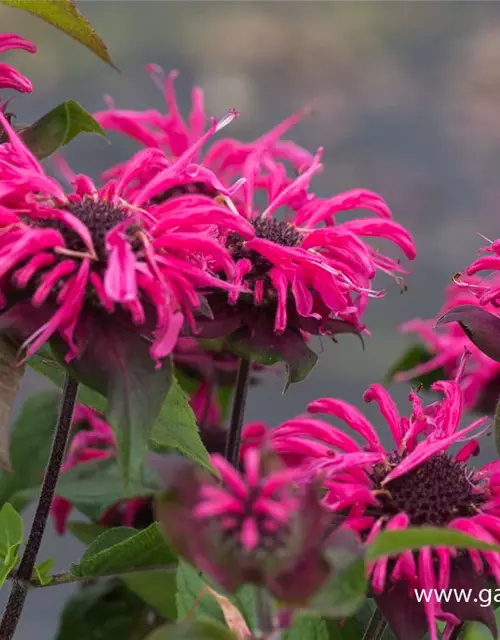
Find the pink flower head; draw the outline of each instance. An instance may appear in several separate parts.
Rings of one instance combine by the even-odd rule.
[[[421,339],[430,356],[428,360],[419,364],[412,369],[399,373],[395,376],[395,380],[411,380],[431,373],[435,374],[442,373],[442,377],[454,380],[465,349],[471,351],[461,384],[463,390],[465,407],[488,413],[493,412],[500,387],[500,364],[486,355],[472,343],[457,323],[447,324],[435,329],[436,319],[426,320],[416,318],[401,326],[401,332],[416,335]],[[453,283],[446,289],[445,302],[437,317],[440,317],[458,305],[481,305],[474,288],[482,286],[481,280],[473,276],[467,276]],[[497,310],[492,303],[487,303],[483,307],[493,314]],[[500,283],[500,277],[490,280],[493,287],[496,279]]]
[[[86,462],[116,457],[116,442],[113,430],[98,412],[80,404],[76,407],[72,427],[74,434],[71,440],[62,468],[63,472]],[[153,522],[150,501],[146,498],[141,497],[123,501],[112,506],[104,512],[99,520],[99,524],[106,526],[133,526],[138,527],[147,526]],[[51,507],[51,511],[54,522],[56,533],[61,536],[66,532],[68,519],[73,507],[70,501],[56,494]]]
[[[63,472],[87,461],[114,457],[116,453],[116,444],[114,434],[112,429],[97,412],[83,405],[79,404],[75,410],[72,427],[75,433],[72,438],[62,468]],[[68,519],[72,508],[72,503],[60,496],[56,496],[53,501],[51,509],[56,531],[60,535],[65,534]]]
[[[23,93],[31,93],[33,89],[32,85],[29,79],[17,71],[11,66],[5,63],[0,63],[0,89],[11,89]],[[0,33],[0,54],[10,50],[21,49],[34,54],[37,50],[35,45],[31,42],[14,33]]]
[[[163,93],[168,110],[166,115],[155,109],[140,111],[117,109],[111,98],[107,96],[108,109],[94,114],[94,116],[104,129],[116,131],[134,139],[144,146],[161,149],[171,158],[178,158],[204,134],[208,120],[205,110],[203,89],[196,87],[192,89],[191,110],[186,120],[182,115],[178,106],[175,88],[175,80],[178,75],[178,71],[170,71],[167,75],[159,65],[149,64],[145,69]],[[227,186],[236,177],[241,175],[241,169],[247,157],[257,150],[261,153],[264,149],[271,159],[288,161],[297,170],[312,160],[311,154],[292,142],[279,140],[304,115],[303,111],[294,115],[254,142],[246,143],[230,138],[225,138],[213,144],[203,159],[203,165],[215,171],[219,177]],[[194,181],[185,188],[192,192],[208,189],[203,181]],[[172,197],[176,192],[170,192],[162,198]],[[201,148],[198,154],[197,161],[201,156]],[[112,172],[120,171],[119,167]]]
[[[500,543],[500,475],[498,461],[477,470],[468,462],[479,451],[477,436],[484,432],[486,418],[482,418],[462,429],[458,429],[462,414],[463,397],[458,381],[438,381],[432,388],[444,397],[426,407],[415,393],[411,392],[412,411],[409,417],[401,416],[389,393],[376,383],[365,392],[365,402],[376,402],[392,434],[395,448],[385,449],[376,430],[358,409],[346,402],[332,398],[319,399],[307,405],[311,417],[298,418],[277,427],[270,436],[273,446],[282,454],[299,456],[304,477],[314,477],[321,472],[326,490],[324,503],[333,513],[345,515],[344,526],[360,535],[362,540],[369,542],[383,529],[404,529],[410,526],[432,526],[453,529],[490,543]],[[475,592],[486,586],[486,576],[491,575],[498,582],[500,578],[500,554],[444,548],[426,548],[418,552],[404,552],[398,558],[377,560],[370,568],[371,587],[379,607],[399,640],[421,640],[429,630],[431,640],[437,640],[436,620],[443,620],[447,626],[444,638],[449,638],[453,629],[463,620],[477,620],[487,624],[496,638],[496,626],[493,610],[472,603],[440,602],[433,596],[428,603],[415,601],[414,589],[441,589],[469,587]],[[361,444],[348,432],[313,417],[321,412],[342,422],[362,440]],[[461,444],[457,454],[449,450],[455,444]]]
[[[201,570],[207,573],[225,589],[232,592],[245,583],[264,584],[277,598],[289,603],[302,603],[315,593],[328,576],[331,569],[322,554],[328,541],[328,526],[333,530],[330,514],[320,506],[318,487],[312,483],[302,488],[296,482],[298,471],[277,466],[276,457],[253,447],[244,452],[242,473],[232,466],[220,455],[211,455],[211,462],[220,475],[220,482],[186,462],[159,458],[154,462],[167,489],[157,506],[157,517],[166,536],[180,553]]]
[[[57,332],[68,345],[68,360],[79,355],[87,318],[97,311],[138,326],[152,342],[151,355],[157,361],[171,353],[185,320],[194,328],[194,313],[201,308],[200,292],[217,286],[233,292],[237,285],[232,284],[236,274],[232,258],[215,237],[221,226],[250,238],[254,235],[251,225],[204,196],[182,196],[161,215],[148,206],[155,194],[197,168],[192,162],[198,145],[215,134],[219,124],[213,121],[206,135],[171,164],[160,150],[147,149],[136,154],[126,165],[119,179],[110,180],[100,189],[87,176],[75,175],[73,192],[67,194],[55,180],[47,176],[41,166],[0,113],[0,121],[8,132],[9,142],[0,147],[0,290],[2,306],[11,305],[0,317],[2,327],[19,329],[19,317],[33,325],[24,337],[28,357]]]

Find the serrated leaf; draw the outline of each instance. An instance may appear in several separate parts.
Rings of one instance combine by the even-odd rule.
[[[166,625],[156,630],[151,635],[147,636],[147,640],[238,640],[237,636],[221,623],[207,618],[203,618],[198,620],[174,625]]]
[[[2,3],[8,6],[26,11],[40,18],[63,32],[82,44],[105,62],[116,68],[110,57],[106,46],[88,21],[77,9],[73,0],[1,0]]]
[[[68,530],[81,542],[86,545],[90,545],[94,540],[107,530],[107,528],[97,524],[77,521],[68,521],[67,526]]]
[[[175,599],[176,585],[176,574],[175,570],[156,570],[154,571],[135,572],[121,576],[128,588],[150,606],[153,607],[158,614],[169,620],[175,620],[177,617],[177,611]]]
[[[81,577],[96,577],[100,575],[108,575],[134,569],[157,567],[169,567],[175,564],[177,560],[171,549],[167,546],[157,527],[156,523],[141,531],[127,528],[117,528],[108,530],[96,539],[89,547],[78,564],[72,567],[72,572]]]
[[[15,366],[17,359],[17,348],[6,336],[0,336],[0,465],[8,471],[12,471],[12,467],[9,452],[9,430],[12,407],[16,395],[24,372],[24,367]]]
[[[283,640],[303,640],[307,638],[307,640],[329,640],[329,634],[327,624],[319,615],[312,613],[304,613],[295,617],[292,627],[283,634]]]
[[[35,574],[40,584],[44,586],[50,583],[52,579],[51,572],[55,563],[55,558],[49,558],[44,561],[34,568]]]
[[[80,105],[71,99],[60,104],[30,126],[22,130],[20,135],[26,145],[38,159],[45,159],[54,153],[63,146],[69,144],[79,133],[89,133],[96,134],[106,137],[106,133],[99,123]]]
[[[189,400],[174,376],[168,395],[150,435],[150,448],[159,453],[175,450],[213,473],[208,454],[201,440],[197,426],[194,414],[189,404]]]
[[[90,331],[90,337],[81,355],[69,365],[69,369],[74,377],[106,397],[107,401],[106,418],[116,434],[118,459],[127,490],[141,478],[145,453],[152,428],[157,419],[164,404],[173,378],[171,358],[166,358],[158,369],[150,354],[150,345],[137,331],[119,323],[114,318],[106,317],[94,317]],[[55,355],[63,362],[66,347],[54,342]]]
[[[61,618],[55,640],[142,640],[150,628],[149,621],[150,609],[118,579],[113,579],[89,584],[83,589],[77,590],[66,603]]]
[[[207,582],[203,579],[198,570],[188,563],[183,560],[179,560],[177,571],[177,590],[176,599],[178,616],[178,620],[183,620],[187,617],[196,618],[200,616],[204,616],[224,622],[224,616],[216,600],[209,591]]]
[[[149,445],[150,450],[158,452],[167,452],[173,450],[187,457],[213,473],[208,454],[200,438],[194,414],[189,404],[189,400],[181,388],[176,378],[173,377],[171,386],[159,415],[151,431]],[[63,367],[55,358],[49,349],[43,349],[28,360],[28,365],[60,387],[64,384],[65,371]],[[106,401],[103,395],[84,384],[80,384],[78,400],[84,404],[105,413],[106,408]]]
[[[63,472],[58,480],[56,493],[70,502],[80,511],[92,520],[97,520],[108,507],[124,499],[129,495],[126,491],[116,460],[110,458],[87,461],[79,464]],[[135,496],[147,496],[153,493],[154,489],[140,483],[129,486],[129,491]],[[26,496],[26,492],[22,492],[20,496]]]
[[[384,380],[385,384],[390,384],[398,373],[403,373],[411,370],[420,364],[428,362],[433,356],[423,345],[417,344],[410,347],[390,369],[387,373]],[[409,382],[415,385],[422,385],[424,389],[429,389],[433,383],[439,380],[446,379],[446,375],[443,368],[438,368],[431,372],[411,378]]]
[[[12,427],[10,438],[10,456],[12,468],[12,473],[0,469],[0,505],[13,499],[15,492],[32,487],[36,490],[35,495],[42,480],[43,474],[49,455],[52,437],[58,415],[58,410],[60,399],[60,391],[42,391],[28,398],[22,407]]]
[[[372,561],[385,556],[398,555],[407,550],[418,549],[428,546],[435,547],[450,547],[458,549],[474,549],[499,553],[500,545],[490,544],[479,539],[454,530],[431,527],[413,527],[403,530],[386,530],[379,534],[368,547],[366,554],[367,560]]]

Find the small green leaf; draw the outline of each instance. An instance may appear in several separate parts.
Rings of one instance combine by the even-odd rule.
[[[329,634],[327,624],[319,615],[312,613],[303,613],[295,617],[291,628],[283,634],[283,640],[329,640]]]
[[[55,562],[55,558],[49,558],[44,561],[34,568],[35,574],[42,587],[50,583],[52,579],[51,573]]]
[[[114,67],[106,46],[85,17],[78,11],[73,0],[1,0],[2,3],[8,6],[26,11],[40,18],[60,30],[85,46],[102,60]]]
[[[67,526],[68,530],[81,542],[86,545],[90,545],[94,540],[107,530],[107,528],[97,524],[77,521],[68,521]]]
[[[407,550],[418,549],[428,546],[435,547],[451,547],[459,549],[474,549],[486,551],[500,552],[500,546],[487,543],[477,538],[449,529],[426,527],[414,527],[404,530],[382,531],[368,547],[366,554],[367,560],[372,561],[384,556],[397,555]]]
[[[176,600],[177,604],[178,620],[183,620],[189,615],[195,618],[202,616],[206,616],[224,623],[224,616],[215,598],[207,592],[207,584],[198,570],[184,560],[180,560],[177,569],[177,589]]]
[[[202,618],[197,620],[174,625],[166,625],[156,630],[148,636],[146,640],[238,640],[237,636],[221,623],[207,618]]]
[[[176,557],[166,544],[157,527],[156,523],[141,531],[122,527],[108,530],[96,539],[89,547],[81,559],[79,564],[72,567],[72,573],[81,577],[96,577],[100,575],[108,575],[134,569],[157,567],[169,567],[177,562]]]
[[[65,605],[55,640],[138,640],[144,638],[150,629],[149,618],[151,611],[142,600],[128,590],[124,584],[118,579],[112,579],[88,584],[85,588],[75,591]]]
[[[63,146],[69,144],[79,133],[94,133],[106,137],[105,131],[96,120],[77,103],[71,99],[54,108],[33,124],[21,131],[21,137],[26,145],[38,159],[45,159],[54,153]]]
[[[168,395],[150,435],[150,448],[159,453],[175,450],[208,470],[214,472],[209,462],[209,456],[200,438],[194,414],[189,404],[189,400],[174,376]]]
[[[417,344],[410,347],[390,369],[387,373],[384,380],[385,384],[391,383],[397,374],[406,372],[413,369],[420,364],[428,362],[433,356],[423,345]],[[422,385],[424,389],[430,389],[431,385],[435,382],[442,379],[446,379],[446,374],[442,368],[439,368],[429,373],[411,378],[410,383],[417,385]]]
[[[22,518],[10,504],[6,502],[0,510],[0,559],[6,559],[14,546],[16,548],[22,543],[24,527]]]
[[[8,471],[12,471],[12,467],[9,452],[9,430],[12,406],[20,384],[24,371],[24,367],[16,366],[18,348],[6,337],[1,335],[0,340],[0,465]]]
[[[240,357],[269,366],[281,361],[286,363],[286,377],[283,394],[287,391],[291,383],[297,383],[304,380],[317,363],[318,357],[308,346],[298,330],[289,328],[282,334],[276,334],[271,326],[263,323],[253,328],[243,327],[232,333],[226,340],[227,348]]]
[[[12,500],[15,493],[24,489],[33,488],[35,498],[42,480],[43,474],[49,455],[52,436],[57,419],[60,399],[60,391],[44,391],[31,396],[26,400],[12,426],[10,438],[10,457],[12,468],[12,473],[0,469],[0,505]]]

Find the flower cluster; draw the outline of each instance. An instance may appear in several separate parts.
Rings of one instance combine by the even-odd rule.
[[[159,194],[154,200],[160,211],[168,211],[183,194],[203,194],[216,198],[241,219],[252,225],[256,236],[249,238],[229,229],[219,238],[234,260],[239,288],[227,293],[215,291],[208,299],[215,319],[201,323],[200,331],[207,337],[226,336],[237,330],[250,327],[265,340],[275,333],[280,335],[290,328],[316,334],[364,330],[361,318],[369,297],[382,295],[369,286],[378,269],[394,274],[403,271],[398,263],[378,253],[363,240],[363,236],[385,238],[399,246],[410,260],[415,257],[415,248],[408,232],[392,220],[388,205],[376,193],[355,189],[323,200],[308,190],[311,180],[321,169],[321,150],[314,156],[292,142],[280,140],[304,115],[305,110],[292,116],[271,131],[251,143],[243,143],[233,139],[220,139],[203,155],[203,167],[213,170],[226,189],[234,179],[239,188],[227,194],[206,181],[204,171],[192,172],[190,181],[180,182]],[[188,126],[179,112],[174,91],[175,72],[165,76],[159,67],[151,66],[147,69],[164,91],[169,113],[164,115],[155,110],[136,112],[116,109],[110,100],[109,110],[94,114],[103,127],[119,131],[154,149],[162,148],[172,158],[180,157],[201,134],[206,122],[201,89],[193,89],[193,105]],[[340,212],[366,208],[378,217],[339,222],[335,219]],[[268,203],[262,207],[256,203],[263,197]],[[295,176],[288,175],[287,164],[295,171]],[[116,167],[111,174],[121,173],[124,167]]]
[[[426,525],[447,528],[471,535],[488,543],[500,543],[499,461],[476,469],[468,463],[479,451],[478,436],[485,431],[486,418],[481,418],[463,429],[459,428],[462,412],[463,397],[458,381],[439,381],[432,386],[434,391],[443,394],[443,398],[426,406],[414,391],[410,395],[412,410],[409,416],[401,416],[389,393],[376,383],[365,392],[365,402],[375,401],[388,424],[394,443],[394,448],[384,448],[376,430],[358,409],[346,402],[332,398],[322,398],[307,405],[309,414],[326,414],[344,423],[364,440],[361,445],[345,430],[309,415],[290,420],[266,433],[261,425],[249,425],[244,435],[249,446],[268,441],[290,467],[300,474],[303,482],[322,476],[326,494],[322,502],[331,512],[345,517],[343,527],[353,530],[364,542],[370,542],[380,531]],[[428,546],[417,552],[406,551],[395,559],[383,558],[370,567],[372,589],[377,604],[399,639],[421,640],[428,629],[433,640],[437,638],[435,620],[441,620],[447,624],[446,639],[462,620],[476,620],[486,623],[496,635],[496,626],[492,610],[470,602],[466,607],[456,602],[438,602],[435,597],[420,603],[415,600],[414,589],[486,588],[488,575],[500,581],[500,554]],[[454,455],[449,448],[460,442],[462,447]]]
[[[465,349],[469,350],[471,354],[464,372],[462,383],[465,407],[488,413],[493,412],[500,387],[500,364],[485,354],[473,344],[458,324],[447,324],[435,330],[436,320],[455,307],[461,305],[469,305],[480,306],[480,301],[474,292],[476,287],[484,286],[477,277],[467,276],[449,285],[445,294],[445,302],[436,319],[424,320],[416,318],[401,326],[401,332],[418,336],[429,353],[429,359],[406,371],[399,373],[395,376],[396,380],[411,380],[431,373],[450,380],[455,377]],[[485,310],[494,313],[496,309],[491,302],[484,305]],[[490,282],[494,287],[494,279]]]
[[[29,356],[57,332],[68,345],[68,359],[78,356],[89,333],[89,325],[97,315],[114,314],[115,322],[133,324],[152,341],[151,355],[157,361],[171,352],[185,321],[194,327],[193,313],[202,307],[201,291],[215,287],[233,291],[236,271],[230,254],[215,237],[217,228],[229,229],[248,238],[255,236],[252,226],[226,208],[202,196],[181,197],[162,215],[147,205],[157,192],[196,169],[192,161],[198,147],[216,132],[218,124],[214,121],[207,132],[181,157],[171,164],[160,150],[144,150],[129,160],[119,179],[112,179],[98,189],[88,176],[75,176],[74,192],[66,194],[60,185],[45,173],[44,169],[10,126],[1,113],[0,120],[9,136],[9,143],[2,145],[0,159],[0,228],[1,232],[0,291],[5,310],[0,319],[2,327],[22,331]]]

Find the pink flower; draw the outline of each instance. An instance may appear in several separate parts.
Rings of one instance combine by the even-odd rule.
[[[453,380],[455,376],[465,349],[470,350],[472,356],[468,359],[462,382],[465,407],[489,413],[493,411],[500,387],[500,364],[486,355],[470,341],[459,325],[454,323],[435,329],[436,319],[426,320],[416,318],[401,326],[401,332],[418,335],[432,356],[426,361],[407,371],[399,373],[395,376],[395,380],[409,380],[442,370],[443,376]],[[481,279],[473,276],[469,276],[451,284],[446,290],[445,302],[438,315],[439,317],[458,305],[481,305],[474,291],[476,287],[482,287]],[[495,314],[496,309],[492,303],[486,303],[485,309]],[[496,279],[500,282],[498,277],[489,282],[493,286]]]
[[[395,446],[387,449],[382,445],[378,433],[363,414],[349,403],[333,398],[323,398],[308,404],[308,410],[313,417],[305,416],[285,423],[274,429],[270,437],[273,447],[282,454],[298,456],[299,469],[305,478],[323,475],[326,492],[324,503],[332,512],[345,515],[344,527],[358,533],[363,541],[369,542],[382,530],[428,525],[456,530],[490,543],[500,543],[500,463],[494,462],[477,470],[467,463],[479,451],[477,436],[485,432],[485,417],[459,430],[462,413],[463,397],[458,381],[440,381],[433,384],[433,390],[444,395],[443,399],[426,406],[415,393],[411,392],[412,411],[409,417],[401,416],[388,392],[378,384],[372,385],[364,395],[365,402],[375,401],[388,424]],[[486,576],[491,575],[498,582],[500,578],[500,554],[437,548],[426,548],[418,552],[405,552],[395,559],[383,558],[370,567],[371,587],[377,603],[399,640],[421,640],[428,630],[432,640],[437,640],[436,620],[443,620],[447,626],[444,638],[450,638],[453,629],[463,620],[478,620],[487,624],[496,638],[496,626],[493,610],[471,603],[439,603],[434,596],[429,602],[417,603],[413,589],[448,589],[468,587],[478,591],[486,586]],[[326,414],[344,423],[362,439],[362,445],[342,429],[317,419],[314,414]],[[461,443],[458,453],[452,454],[449,447]],[[462,375],[463,364],[457,375]]]
[[[312,484],[302,488],[296,484],[297,470],[281,468],[273,455],[255,448],[248,448],[243,459],[244,472],[240,472],[219,455],[211,455],[211,462],[220,475],[221,483],[185,460],[157,459],[153,461],[159,472],[167,491],[157,504],[157,517],[166,536],[180,553],[200,570],[205,572],[229,592],[233,592],[241,585],[247,583],[263,584],[279,599],[290,604],[304,602],[319,589],[328,577],[330,568],[323,555],[333,528],[330,515],[320,506],[318,487]]]
[[[112,429],[96,411],[79,404],[75,411],[72,428],[75,433],[72,438],[62,468],[63,472],[83,463],[93,460],[112,458],[116,457],[116,443],[114,434]],[[98,522],[104,526],[139,526],[151,524],[153,520],[150,503],[148,499],[141,497],[123,501],[113,505],[103,513]],[[61,536],[66,532],[68,519],[73,507],[72,503],[63,497],[56,495],[51,506],[51,511],[54,522],[56,533]]]
[[[74,176],[74,192],[67,194],[53,178],[49,177],[0,112],[0,120],[9,136],[9,142],[0,146],[0,291],[2,304],[10,306],[0,317],[2,327],[20,330],[19,317],[32,325],[24,337],[28,357],[57,332],[69,347],[67,360],[78,356],[88,331],[87,318],[95,313],[116,314],[115,318],[138,326],[152,340],[151,355],[157,362],[172,351],[185,319],[195,331],[194,313],[201,308],[200,293],[214,287],[234,291],[235,268],[231,257],[215,237],[220,226],[252,238],[253,230],[250,224],[204,196],[180,197],[161,215],[149,207],[150,199],[166,186],[198,169],[192,161],[200,145],[214,134],[220,125],[212,122],[206,134],[172,164],[161,151],[150,149],[139,152],[126,165],[119,179],[110,180],[100,189],[85,175]]]
[[[22,93],[31,93],[33,89],[32,85],[29,79],[17,71],[11,66],[5,63],[0,63],[0,89],[12,89]],[[21,49],[34,54],[37,50],[35,45],[31,42],[14,33],[0,33],[0,53],[16,49]],[[0,109],[2,107],[0,102]]]
[[[63,472],[77,465],[90,460],[103,459],[114,457],[116,452],[116,444],[113,429],[93,410],[79,403],[75,411],[72,427],[75,433],[70,443],[62,468]],[[60,535],[65,534],[68,519],[73,506],[69,501],[57,494],[53,501],[51,509],[56,531]]]

